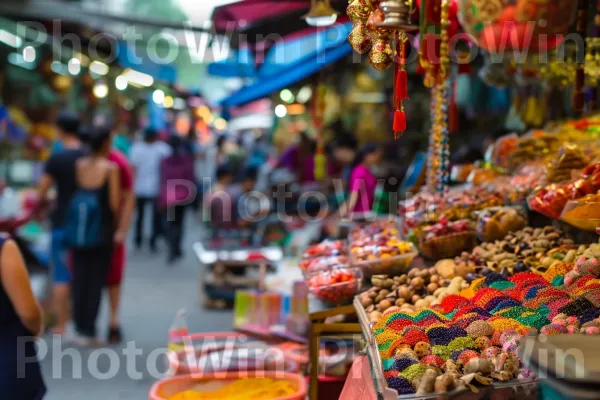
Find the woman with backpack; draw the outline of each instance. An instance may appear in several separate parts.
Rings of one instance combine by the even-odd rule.
[[[107,279],[112,256],[114,228],[120,205],[120,176],[117,166],[105,158],[111,149],[110,130],[104,127],[93,127],[89,132],[88,142],[90,153],[76,162],[75,171],[77,189],[72,198],[67,211],[65,237],[72,250],[72,280],[73,318],[76,332],[75,345],[88,346],[96,343],[96,329],[95,325],[103,288]]]
[[[41,334],[43,330],[43,319],[41,309],[31,287],[28,273],[22,256],[16,244],[6,236],[0,235],[0,385],[1,398],[25,400],[41,400],[44,396],[46,389],[38,361],[32,362],[37,357],[35,343],[35,337]]]

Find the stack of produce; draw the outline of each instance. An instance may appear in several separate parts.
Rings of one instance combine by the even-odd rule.
[[[530,378],[530,372],[522,368],[516,353],[519,337],[537,332],[547,335],[577,333],[600,334],[600,262],[594,258],[579,257],[574,269],[555,276],[548,280],[542,276],[528,272],[517,274],[509,278],[496,273],[474,280],[469,287],[458,294],[446,296],[438,305],[417,312],[387,311],[373,327],[388,386],[403,394],[445,393],[454,390],[466,389],[474,385],[488,385],[494,382]]]

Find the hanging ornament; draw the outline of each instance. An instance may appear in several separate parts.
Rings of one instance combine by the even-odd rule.
[[[326,167],[327,161],[324,146],[323,129],[326,104],[325,98],[327,93],[327,87],[323,84],[319,83],[320,78],[317,78],[316,91],[313,102],[313,122],[317,132],[316,136],[317,148],[314,157],[314,176],[316,181],[323,181],[326,177]]]
[[[556,48],[563,40],[571,25],[574,20],[577,8],[577,2],[572,0],[458,0],[458,18],[464,30],[478,46],[492,53],[501,53],[507,51],[547,51]]]

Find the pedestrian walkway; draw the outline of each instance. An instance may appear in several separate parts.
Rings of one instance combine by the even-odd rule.
[[[130,248],[126,273],[122,311],[122,324],[125,340],[122,345],[109,347],[110,351],[76,350],[81,358],[81,367],[74,368],[69,346],[53,340],[48,334],[44,338],[50,348],[41,364],[49,391],[45,400],[147,400],[150,387],[155,380],[153,373],[165,371],[165,362],[162,356],[156,359],[154,350],[166,348],[168,329],[177,310],[183,308],[188,311],[187,319],[191,332],[231,331],[232,313],[227,311],[205,311],[202,307],[198,281],[199,265],[192,251],[192,243],[200,238],[199,228],[189,217],[185,239],[185,257],[175,265],[169,267],[166,263],[167,251],[164,247],[155,255],[146,250],[139,251]],[[105,334],[107,323],[107,299],[104,299],[102,314],[97,327]],[[137,357],[127,357],[122,353],[129,341],[133,341],[138,353]],[[133,365],[127,366],[127,359],[136,361]],[[64,357],[60,358],[60,348]]]

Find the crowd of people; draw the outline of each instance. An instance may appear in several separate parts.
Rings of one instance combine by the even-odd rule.
[[[258,141],[249,147],[239,146],[231,152],[231,139],[225,136],[218,137],[214,145],[199,152],[195,145],[174,134],[162,137],[152,129],[143,129],[140,140],[123,142],[110,127],[101,125],[83,126],[77,114],[64,112],[56,120],[58,139],[40,177],[38,189],[39,208],[51,206],[51,258],[53,334],[64,335],[73,345],[84,347],[120,342],[123,338],[119,314],[125,265],[127,260],[127,236],[135,213],[133,244],[137,250],[159,251],[162,239],[168,248],[167,263],[172,264],[183,256],[182,237],[186,210],[195,203],[201,205],[200,213],[214,241],[232,232],[256,232],[260,226],[255,217],[273,213],[273,199],[269,197],[275,184],[274,171],[285,170],[301,185],[317,183],[319,189],[331,194],[337,181],[342,183],[344,196],[335,200],[337,217],[368,212],[373,207],[382,154],[381,148],[371,144],[360,149],[352,138],[343,136],[327,144],[327,179],[316,183],[315,170],[316,143],[305,133],[298,135],[298,141],[278,157]],[[39,367],[35,362],[27,364],[27,380],[12,378],[22,354],[15,353],[18,337],[36,336],[44,331],[42,311],[32,292],[26,267],[17,247],[10,237],[0,236],[0,352],[12,355],[0,358],[0,371],[6,372],[0,380],[0,392],[13,394],[9,398],[41,398],[45,390]],[[108,293],[110,315],[106,333],[97,331],[97,318],[103,293]],[[269,200],[266,204],[248,194],[259,189]],[[145,219],[151,215],[151,234],[145,237]],[[30,356],[36,353],[32,343],[26,350]],[[203,201],[194,202],[196,188]],[[68,329],[72,320],[73,332]]]

